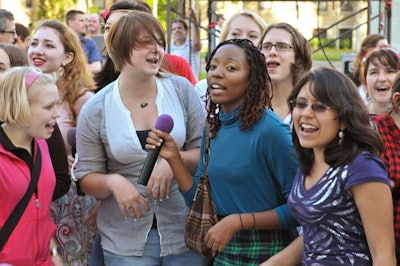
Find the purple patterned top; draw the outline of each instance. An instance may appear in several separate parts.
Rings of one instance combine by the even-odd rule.
[[[389,180],[384,166],[380,159],[368,152],[363,152],[355,157],[353,161],[344,167],[329,168],[322,178],[312,187],[307,190],[304,187],[304,175],[298,170],[294,180],[291,193],[288,199],[288,205],[291,212],[303,227],[304,239],[304,249],[302,261],[302,265],[372,265],[372,260],[361,219],[356,205],[349,189],[354,185],[369,182],[382,182],[389,185]]]

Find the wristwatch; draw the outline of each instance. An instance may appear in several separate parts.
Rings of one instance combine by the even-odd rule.
[[[60,251],[59,247],[53,247],[50,251],[51,256],[57,256],[59,253],[60,255]]]

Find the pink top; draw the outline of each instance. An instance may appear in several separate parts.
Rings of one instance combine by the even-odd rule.
[[[0,263],[8,263],[14,266],[39,265],[43,266],[54,265],[51,261],[50,252],[50,240],[56,229],[56,227],[50,216],[50,206],[55,186],[55,176],[47,145],[44,140],[38,139],[42,157],[42,166],[37,188],[37,194],[40,204],[39,208],[36,207],[36,195],[34,193],[23,215],[0,253]],[[1,228],[15,207],[25,194],[30,182],[31,173],[29,167],[26,162],[6,149],[0,143],[0,200],[1,204],[0,213],[0,228]]]
[[[60,129],[61,133],[63,137],[64,143],[67,153],[67,155],[71,155],[71,147],[67,141],[67,134],[69,129],[73,127],[72,124],[72,117],[70,109],[67,103],[65,102],[61,104],[59,109],[60,113],[60,117],[57,118],[57,123]],[[78,98],[74,105],[75,111],[78,115],[82,107],[90,97],[94,95],[94,93],[90,91],[86,91],[82,96]]]

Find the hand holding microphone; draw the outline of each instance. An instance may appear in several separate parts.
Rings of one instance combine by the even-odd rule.
[[[150,150],[147,155],[145,162],[138,180],[138,184],[143,184],[141,185],[147,186],[149,179],[154,167],[160,152],[161,148],[161,146],[159,146],[154,149]],[[158,116],[155,126],[155,128],[159,130],[164,132],[169,133],[172,131],[174,124],[172,117],[166,114],[165,114]]]

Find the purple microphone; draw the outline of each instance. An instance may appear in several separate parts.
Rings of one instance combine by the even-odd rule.
[[[148,153],[144,164],[137,183],[142,185],[147,186],[147,184],[160,152],[161,146],[159,146],[154,149],[149,151]],[[157,119],[155,124],[155,128],[159,130],[164,132],[169,133],[172,131],[174,124],[172,117],[166,114],[161,114]]]

